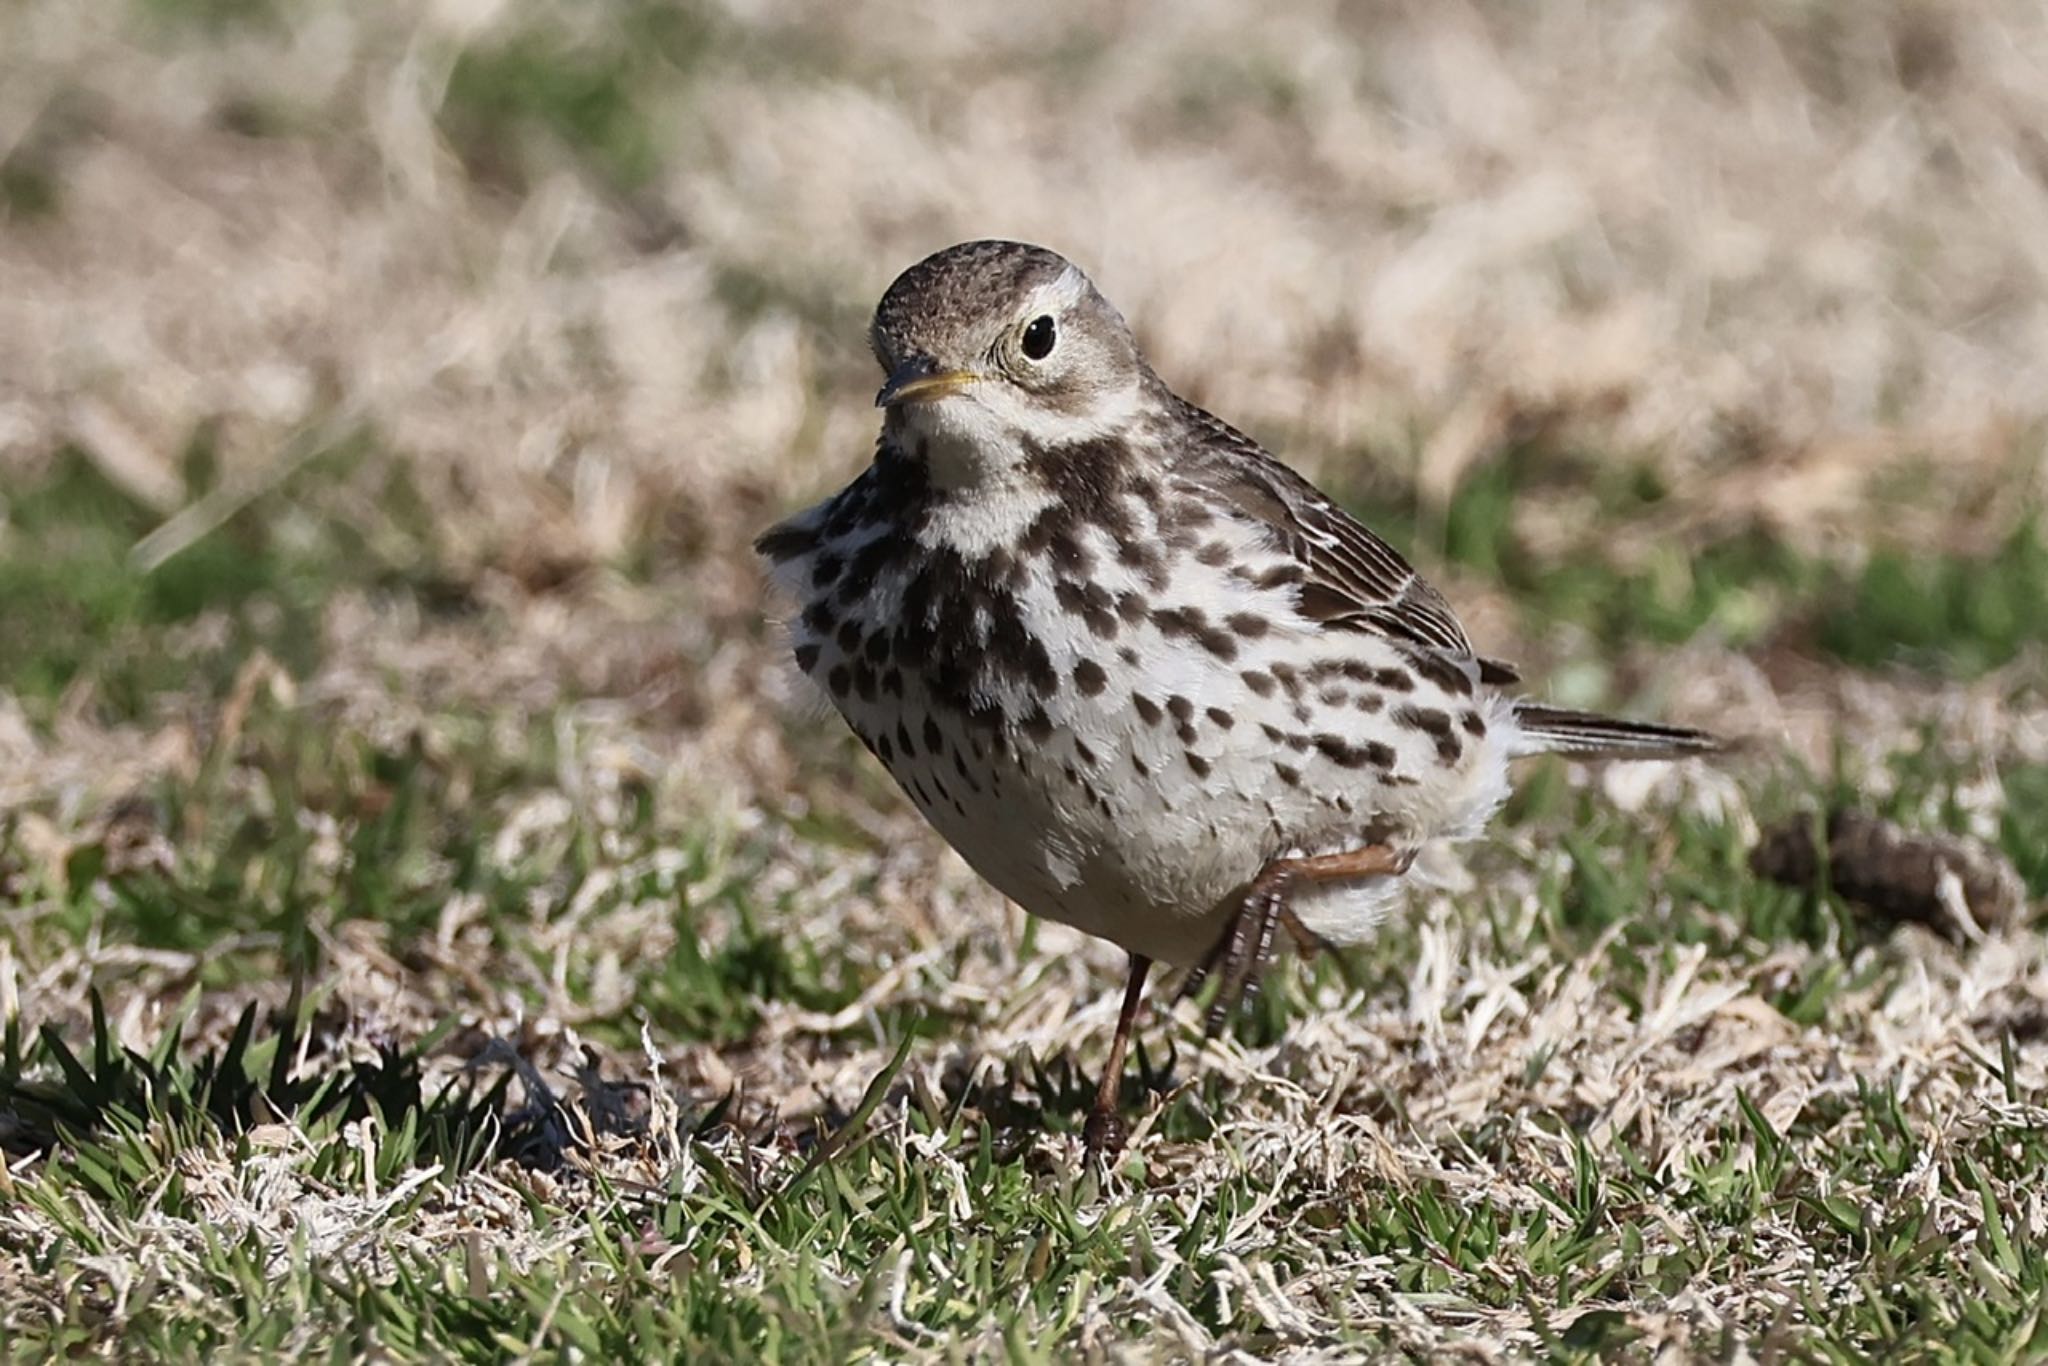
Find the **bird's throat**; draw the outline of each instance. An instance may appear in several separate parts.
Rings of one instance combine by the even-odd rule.
[[[1000,497],[1024,490],[1033,482],[1026,468],[1026,446],[1021,436],[970,403],[950,400],[921,407],[906,414],[890,414],[890,433],[898,445],[926,468],[931,486],[937,492],[971,498]]]

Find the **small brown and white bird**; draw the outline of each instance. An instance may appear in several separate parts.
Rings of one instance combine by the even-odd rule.
[[[945,249],[904,271],[879,302],[869,339],[887,378],[875,402],[886,411],[873,464],[846,489],[763,533],[756,545],[800,610],[791,627],[795,658],[943,837],[993,885],[1031,912],[1115,941],[1132,955],[1125,1001],[1086,1135],[1092,1150],[1122,1145],[1116,1102],[1125,1048],[1149,966],[1156,960],[1222,976],[1211,1024],[1253,985],[1280,924],[1303,946],[1358,944],[1374,931],[1422,844],[1477,836],[1508,794],[1510,760],[1551,751],[1586,757],[1661,758],[1713,750],[1709,735],[1539,705],[1504,692],[1515,671],[1477,655],[1446,601],[1380,538],[1237,430],[1175,395],[1145,362],[1125,321],[1079,269],[1048,249],[980,240]]]

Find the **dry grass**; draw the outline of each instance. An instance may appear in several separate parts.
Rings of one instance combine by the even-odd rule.
[[[0,1103],[0,1332],[104,1353],[188,1339],[270,1350],[621,1352],[636,1334],[794,1355],[1532,1353],[1923,1355],[2040,1351],[2048,988],[2042,934],[2028,923],[1956,946],[1750,882],[1740,856],[1758,821],[1835,795],[2003,842],[2040,891],[2048,745],[2033,616],[2022,610],[1985,670],[1848,668],[1809,606],[1887,550],[2030,589],[2031,550],[1972,570],[2035,506],[2048,398],[2048,13],[2033,3],[1360,4],[1048,6],[377,4],[71,0],[0,15],[0,566],[19,576],[101,531],[36,512],[39,488],[87,477],[116,490],[106,600],[54,619],[88,643],[73,667],[0,664],[0,1013],[85,1040],[96,987],[113,1037],[147,1055],[194,989],[181,1057],[225,1047],[244,1003],[285,1008],[290,963],[320,965],[293,1037],[312,1076],[460,1024],[422,1058],[430,1093],[497,1037],[515,1041],[593,1130],[551,1173],[398,1134],[385,1118],[256,1113],[241,1147],[200,1124],[84,1149],[142,1193],[101,1187],[24,1106]],[[872,440],[864,313],[897,268],[977,234],[1043,240],[1087,264],[1175,383],[1370,505],[1396,507],[1490,646],[1523,646],[1567,696],[1626,695],[1755,741],[1730,773],[1614,772],[1592,799],[1547,770],[1498,846],[1453,866],[1346,984],[1321,964],[1226,1041],[1154,1019],[1148,1047],[1178,1052],[1131,1161],[1099,1183],[1078,1168],[1074,1106],[1112,1015],[1115,953],[1002,907],[786,689],[747,537],[860,467]],[[1584,560],[1599,603],[1641,580],[1699,612],[1648,640],[1552,585]],[[163,607],[163,583],[231,581],[244,558],[273,576],[226,606]],[[1753,533],[1793,561],[1721,586],[1703,567]],[[1944,621],[1935,663],[1992,628]],[[266,1280],[305,1304],[255,1309]]]

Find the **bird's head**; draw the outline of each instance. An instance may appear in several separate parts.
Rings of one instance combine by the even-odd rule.
[[[936,474],[972,477],[1029,449],[1059,446],[1103,436],[1121,427],[1142,399],[1151,376],[1125,320],[1078,268],[1053,251],[1016,242],[984,240],[948,247],[905,270],[882,297],[870,328],[871,346],[887,377],[875,403],[890,411],[890,423],[923,442]]]

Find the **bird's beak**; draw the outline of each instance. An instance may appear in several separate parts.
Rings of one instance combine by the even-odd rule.
[[[958,392],[979,378],[974,372],[963,370],[942,370],[927,357],[913,357],[900,365],[891,373],[874,400],[877,407],[889,407],[903,404],[934,401]]]

